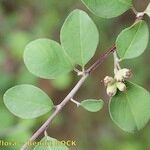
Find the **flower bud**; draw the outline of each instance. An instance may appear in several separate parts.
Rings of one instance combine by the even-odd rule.
[[[117,91],[117,89],[116,84],[112,84],[114,85],[108,85],[107,89],[106,92],[107,90],[107,95],[111,97],[115,96],[115,95]]]
[[[122,82],[117,82],[116,85],[119,90],[123,92],[126,91],[126,85]]]
[[[113,84],[115,82],[114,78],[110,77],[111,76],[106,76],[104,79],[104,85],[107,86]]]
[[[120,82],[124,81],[124,78],[120,69],[115,75],[114,79],[115,78],[118,82]]]
[[[126,68],[125,68],[121,70],[122,72],[123,77],[126,79],[127,79],[131,78],[132,74],[131,70]]]

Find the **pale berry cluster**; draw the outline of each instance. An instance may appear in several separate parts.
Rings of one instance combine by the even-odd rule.
[[[131,78],[132,74],[131,70],[126,68],[122,69],[121,69],[116,72],[114,78],[109,76],[106,76],[104,79],[104,85],[107,87],[106,92],[107,90],[107,95],[111,97],[115,96],[117,92],[117,88],[119,91],[125,92],[123,91],[126,91],[126,86],[124,81],[130,78]]]

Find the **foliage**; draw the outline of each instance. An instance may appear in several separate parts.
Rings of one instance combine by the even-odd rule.
[[[121,59],[129,59],[134,58],[142,54],[146,48],[149,40],[149,32],[148,27],[145,21],[139,21],[137,22],[131,26],[132,27],[127,28],[120,33],[116,41],[117,51],[120,58]]]
[[[61,43],[64,50],[67,55],[70,59],[70,61],[74,64],[80,65],[83,67],[85,66],[88,61],[92,58],[96,50],[98,44],[99,38],[98,30],[97,29],[95,25],[91,19],[84,11],[78,10],[74,10],[67,18],[61,30],[60,39],[61,37]],[[92,37],[92,41],[91,39]]]
[[[132,0],[107,0],[107,2],[104,0],[82,0],[89,9],[96,15],[100,17],[106,18],[110,18],[119,16],[120,15],[130,8],[131,8],[132,4]]]
[[[59,76],[61,75],[59,74],[64,74],[70,71],[72,68],[71,64],[69,62],[69,58],[68,60],[65,54],[65,53],[58,43],[51,40],[45,39],[38,39],[28,44],[25,50],[24,55],[24,61],[26,65],[30,72],[38,76],[39,77],[47,79],[53,79]]]
[[[26,119],[30,119],[38,117],[46,113],[52,109],[53,108],[53,104],[50,98],[40,89],[34,86],[30,85],[18,85],[8,90],[4,95],[4,102],[8,109],[14,114],[19,117]]]
[[[91,112],[96,112],[100,110],[101,108],[102,110],[103,104],[104,104],[102,100],[88,99],[83,101],[82,101],[80,105],[81,106],[85,109]]]
[[[124,93],[118,92],[117,95],[112,98],[109,105],[109,108],[112,120],[121,128],[126,131],[131,132],[135,132],[138,130],[142,129],[149,120],[150,118],[150,98],[150,93],[141,87],[135,84],[128,82],[127,85],[127,92]]]
[[[36,77],[43,79],[54,79],[51,83],[57,88],[62,90],[70,85],[71,78],[69,73],[74,70],[77,70],[78,74],[84,77],[87,64],[88,64],[96,52],[99,41],[99,32],[101,33],[104,31],[98,31],[97,26],[85,11],[77,9],[69,14],[62,27],[60,33],[60,44],[57,42],[48,38],[42,38],[32,41],[33,37],[25,32],[17,32],[10,34],[5,42],[11,50],[11,55],[17,62],[15,65],[17,66],[18,61],[21,61],[22,53],[24,58],[24,62],[27,68],[35,77],[28,73],[24,68],[20,68],[17,81],[14,80],[15,75],[10,74],[6,71],[0,71],[3,82],[0,83],[0,86],[3,90],[8,89],[4,95],[4,103],[10,112],[19,117],[25,119],[32,119],[38,117],[47,113],[54,108],[57,108],[47,94],[40,89],[33,85],[37,79]],[[141,129],[146,125],[150,118],[150,96],[148,91],[136,84],[128,81],[124,78],[120,81],[116,81],[116,74],[115,72],[113,86],[115,88],[115,92],[110,99],[109,108],[110,115],[113,121],[123,130],[129,132],[134,132]],[[123,30],[116,39],[116,54],[119,59],[114,59],[119,67],[122,60],[131,59],[140,56],[145,50],[148,44],[149,38],[149,32],[147,23],[143,20],[141,15],[146,14],[150,16],[149,11],[149,5],[144,12],[136,14],[137,20],[129,27]],[[96,15],[103,18],[111,18],[119,16],[132,7],[132,0],[109,0],[106,2],[103,0],[82,0],[86,7]],[[88,99],[81,102],[80,106],[91,112],[96,112],[102,109],[104,103],[102,100]],[[43,21],[45,25],[45,29],[41,32],[41,24],[39,23],[33,32],[37,32],[43,36],[43,31],[46,30],[46,37],[52,30],[47,27],[49,17],[54,19],[51,25],[56,27],[55,17],[61,18],[61,15],[55,14],[55,9],[52,14],[44,16]],[[27,130],[26,132],[21,131],[15,136],[10,134],[10,139],[14,139],[23,134],[23,139],[30,136],[32,133]],[[7,63],[5,58],[6,54],[2,49],[2,53],[0,50],[0,64],[5,65]],[[2,128],[6,127],[13,126],[13,120],[6,120],[0,127]],[[61,149],[68,150],[67,146],[58,146],[54,147],[44,147],[43,149]],[[57,140],[47,136],[45,136],[41,141],[57,141]],[[1,114],[2,118],[11,115],[2,108],[2,112]],[[126,90],[120,90],[121,88],[117,86],[120,82],[125,84]],[[20,83],[22,84],[10,88],[11,85]],[[41,146],[36,146],[34,150],[42,149]],[[17,19],[12,17],[9,21],[12,22]],[[27,44],[24,54],[23,53],[23,47]],[[100,33],[100,40],[104,37]],[[29,84],[23,84],[23,82],[29,82]],[[47,4],[51,4],[53,2],[47,2]],[[31,128],[35,123],[31,123]],[[78,71],[77,68],[83,69]],[[26,80],[27,76],[30,80]],[[110,87],[109,83],[106,87]],[[4,26],[7,31],[7,26]],[[17,83],[12,83],[14,81]],[[30,41],[30,43],[26,43]]]

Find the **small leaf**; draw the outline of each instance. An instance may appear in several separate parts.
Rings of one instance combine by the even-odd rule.
[[[81,106],[85,109],[91,112],[96,112],[100,110],[100,108],[101,110],[104,104],[102,100],[88,99],[83,101],[82,101],[80,105]]]
[[[119,35],[116,41],[116,45],[118,54],[121,59],[129,59],[137,57],[143,53],[147,46],[149,39],[149,30],[147,25],[145,21],[139,21],[130,27],[122,31]]]
[[[150,3],[149,3],[146,10],[145,11],[145,12],[150,18]]]
[[[65,74],[73,70],[73,66],[69,62],[66,55],[65,55],[63,50],[60,45],[56,42],[48,39],[40,39],[33,41],[26,46],[24,54],[24,60],[25,64],[30,72],[34,74],[39,77],[47,79],[54,79],[61,75]]]
[[[71,61],[75,64],[82,65],[80,66],[84,67],[88,61],[92,58],[95,53],[98,44],[99,38],[99,36],[97,28],[91,19],[84,11],[78,10],[74,10],[67,18],[61,30],[61,35],[60,35],[62,47],[63,47],[66,53],[69,57]]]
[[[132,0],[106,0],[108,1],[104,0],[82,0],[85,5],[86,5],[88,9],[94,13],[96,15],[103,18],[111,18],[116,17],[122,14],[130,8],[131,8],[132,4]]]
[[[127,91],[123,93],[124,92],[118,92],[111,100],[109,104],[109,107],[110,115],[112,119],[119,127],[125,131],[132,132],[134,132],[141,129],[146,125],[150,118],[150,94],[143,88],[137,85],[130,82],[127,82]]]
[[[59,141],[53,138],[47,136],[45,137],[40,141],[41,145],[37,145],[34,149],[35,150],[69,150],[69,148],[64,145]]]
[[[45,93],[40,89],[32,85],[22,84],[24,85],[18,85],[13,87],[6,91],[6,92],[4,95],[4,102],[7,108],[15,115],[21,118],[26,119],[30,119],[35,118],[47,113],[48,112],[53,108],[53,104],[51,100],[46,93]]]

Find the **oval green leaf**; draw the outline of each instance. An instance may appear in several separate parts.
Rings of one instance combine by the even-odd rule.
[[[56,42],[48,39],[39,39],[34,41],[33,41],[26,46],[24,53],[24,61],[26,66],[30,72],[39,77],[47,79],[54,79],[61,75],[65,74],[73,70],[73,66],[71,64],[68,60],[67,57],[64,52],[60,45]]]
[[[147,46],[149,39],[149,30],[147,25],[145,21],[139,21],[132,26],[128,28],[127,28],[120,33],[116,41],[117,52],[121,60],[122,59],[129,59],[137,57],[143,53]]]
[[[118,92],[111,100],[109,104],[109,107],[110,115],[112,119],[119,127],[125,131],[130,132],[134,132],[141,129],[146,125],[150,118],[150,95],[148,91],[147,91],[143,88],[137,85],[130,82],[127,82],[127,90],[125,93],[121,92]]]
[[[37,145],[34,149],[35,150],[69,150],[69,148],[64,145],[59,141],[55,139],[48,136],[45,136],[40,142],[41,145]]]
[[[85,109],[91,112],[96,112],[102,109],[102,108],[104,104],[105,103],[101,100],[89,99],[82,101],[80,105],[81,106]]]
[[[45,93],[40,89],[32,85],[22,84],[24,85],[18,85],[11,88],[7,90],[5,94],[4,95],[4,102],[6,106],[9,110],[11,112],[15,115],[21,118],[26,119],[30,119],[38,117],[45,114],[50,111],[53,107],[53,104],[51,100],[46,93]]]
[[[73,64],[77,64],[82,66],[83,68],[87,62],[92,58],[95,53],[99,40],[99,34],[97,28],[91,19],[84,11],[78,10],[74,10],[67,18],[61,30],[60,39],[61,37],[61,44],[65,51],[68,56],[73,63]]]
[[[145,11],[145,12],[150,18],[150,3],[149,3]]]
[[[82,0],[83,2],[90,11],[91,11],[96,15],[103,18],[111,18],[116,17],[122,14],[126,11],[131,8],[132,4],[132,0]]]

